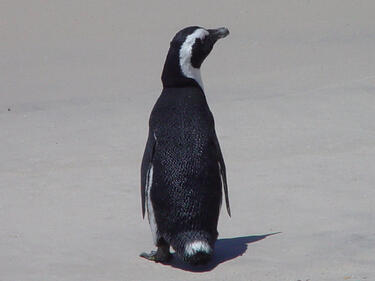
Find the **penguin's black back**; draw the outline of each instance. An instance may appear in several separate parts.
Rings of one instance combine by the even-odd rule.
[[[210,234],[210,244],[216,240],[217,234],[217,224],[222,195],[221,190],[221,182],[217,156],[216,139],[213,116],[207,104],[203,91],[198,87],[165,88],[154,107],[150,119],[150,138],[154,137],[155,141],[154,152],[152,159],[153,171],[152,187],[150,196],[152,201],[159,234],[168,241],[180,233],[199,232],[203,231]]]

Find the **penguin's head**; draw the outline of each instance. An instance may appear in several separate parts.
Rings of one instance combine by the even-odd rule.
[[[170,48],[166,59],[162,75],[163,87],[180,87],[197,86],[197,85],[203,89],[203,85],[200,73],[200,68],[204,60],[208,56],[217,40],[225,37],[229,34],[229,30],[223,27],[216,29],[207,29],[197,26],[193,26],[182,29],[175,35],[170,44]]]

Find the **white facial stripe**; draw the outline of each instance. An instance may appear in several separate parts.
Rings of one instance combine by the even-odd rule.
[[[201,78],[200,69],[198,68],[194,68],[191,63],[192,50],[192,46],[193,46],[197,38],[201,38],[199,39],[203,40],[205,36],[206,36],[210,33],[206,30],[201,28],[196,30],[191,34],[187,36],[185,41],[181,46],[179,54],[181,71],[186,77],[194,79],[201,87],[203,90],[203,83]]]

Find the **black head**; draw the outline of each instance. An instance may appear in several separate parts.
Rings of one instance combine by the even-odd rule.
[[[229,33],[228,29],[224,28],[212,29],[206,29],[196,26],[192,26],[183,29],[176,34],[170,44],[170,48],[165,63],[162,75],[163,87],[175,87],[198,86],[203,90],[203,86],[200,74],[200,67],[204,60],[209,54],[218,39],[226,37]]]

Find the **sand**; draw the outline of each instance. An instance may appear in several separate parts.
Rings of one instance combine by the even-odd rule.
[[[81,281],[152,280],[274,280],[278,281],[317,280],[375,280],[375,38],[374,1],[189,1],[185,2],[157,1],[94,1],[1,1],[0,8],[0,281],[53,280]],[[146,139],[149,113],[161,90],[160,75],[170,40],[179,29],[191,25],[199,25],[211,28],[227,26],[232,34],[218,43],[202,67],[202,75],[209,104],[215,116],[217,131],[227,166],[232,218],[228,217],[223,207],[219,223],[219,238],[214,259],[208,266],[193,269],[176,260],[169,265],[155,264],[138,257],[139,253],[153,249],[152,239],[147,220],[142,220],[140,198],[140,164]]]

